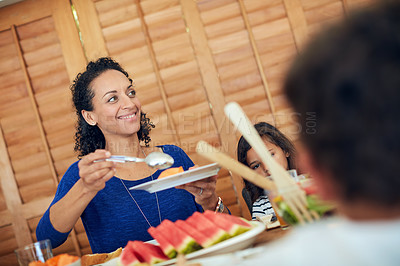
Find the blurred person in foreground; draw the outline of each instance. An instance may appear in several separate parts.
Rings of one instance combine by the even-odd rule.
[[[267,246],[255,255],[242,261],[241,265],[259,265],[266,263],[273,265],[400,265],[400,179],[399,174],[400,162],[400,1],[387,1],[368,9],[357,12],[317,36],[296,59],[289,72],[284,85],[285,92],[295,111],[300,114],[299,122],[303,128],[301,138],[302,145],[298,152],[300,165],[306,168],[318,183],[321,196],[325,199],[334,201],[337,205],[339,216],[293,229],[286,237]],[[306,126],[308,111],[316,114],[316,134],[307,134]]]

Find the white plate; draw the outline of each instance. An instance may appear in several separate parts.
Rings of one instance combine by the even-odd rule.
[[[254,242],[259,234],[265,231],[266,227],[263,223],[255,221],[251,221],[254,227],[250,230],[244,233],[214,245],[208,248],[202,249],[184,256],[188,260],[203,258],[217,255],[226,254],[226,256],[222,256],[222,259],[227,259],[228,256],[231,260],[232,254],[228,255],[227,253],[231,253],[237,251],[250,247]],[[164,266],[174,264],[177,262],[177,259],[172,259],[170,260],[155,264],[157,266]],[[108,262],[98,265],[107,266],[114,266],[118,265],[118,258],[114,258]],[[217,257],[208,259],[207,262],[212,262],[208,265],[212,265],[212,263],[216,259],[221,257],[217,256]],[[147,241],[155,245],[158,242],[152,241]],[[242,251],[247,254],[250,251]]]
[[[238,251],[231,253],[222,254],[218,255],[199,258],[196,258],[187,262],[191,265],[194,264],[198,264],[202,266],[218,266],[237,265],[242,263],[240,262],[245,262],[248,258],[259,254],[265,252],[265,247],[257,247],[253,248],[250,248]]]
[[[263,223],[252,221],[254,227],[250,230],[244,233],[219,243],[208,248],[202,249],[192,253],[185,255],[186,260],[190,260],[196,258],[200,258],[222,254],[229,253],[250,247],[254,242],[256,238],[261,232],[265,231],[266,227]],[[175,264],[178,259],[173,259],[157,264],[154,265],[161,266]]]
[[[221,167],[216,163],[203,166],[173,175],[164,178],[151,181],[135,186],[128,188],[131,190],[145,190],[151,193],[160,191],[181,185],[192,182],[196,181],[212,176],[216,175],[219,171]]]
[[[118,261],[119,257],[117,257],[115,258],[110,260],[110,261],[104,263],[93,265],[96,266],[116,266],[118,265]]]

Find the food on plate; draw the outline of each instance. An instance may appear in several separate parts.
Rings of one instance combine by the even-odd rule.
[[[140,241],[131,241],[127,243],[129,244],[127,245],[131,245],[135,252],[135,253],[139,254],[144,261],[147,262],[152,265],[161,262],[162,262],[170,259],[164,254],[162,250],[159,246],[147,243]]]
[[[120,256],[122,251],[122,249],[121,247],[116,250],[112,252],[108,253],[103,253],[87,254],[82,256],[81,259],[81,266],[89,266],[98,264],[106,262],[112,259]]]
[[[41,261],[32,261],[34,262],[30,262],[29,265],[30,266],[46,266],[46,263],[45,263]]]
[[[70,264],[78,260],[80,258],[79,257],[67,254],[60,254],[58,255],[53,257],[49,259],[44,262],[39,261],[31,262],[30,261],[29,266],[65,266]]]
[[[194,238],[196,242],[200,244],[203,248],[206,248],[211,246],[214,244],[211,238],[207,237],[206,235],[199,231],[191,225],[186,221],[181,220],[177,220],[175,223],[175,225],[187,233]]]
[[[183,172],[184,172],[184,170],[182,166],[178,167],[175,167],[169,168],[165,170],[159,175],[158,179],[164,178],[168,176],[169,176]]]
[[[202,248],[199,243],[196,242],[195,239],[186,232],[177,227],[172,221],[168,220],[164,220],[158,227],[157,225],[157,230],[160,230],[161,234],[167,238],[177,251],[179,253],[184,254],[188,254],[194,251],[198,250]]]
[[[196,212],[186,220],[191,226],[209,238],[209,241],[211,241],[213,245],[229,238],[230,236],[228,232],[222,229],[219,225],[214,223],[204,216],[204,214],[197,212]]]
[[[67,254],[59,254],[61,255],[57,255],[56,258],[58,257],[58,261],[57,264],[52,264],[48,262],[52,260],[53,259],[50,259],[46,262],[48,266],[63,266],[68,265],[78,260],[79,258],[79,257]]]
[[[204,216],[210,220],[215,224],[217,224],[219,227],[228,232],[231,237],[241,234],[251,229],[252,225],[243,219],[238,217],[227,214],[221,213],[221,215],[215,215],[215,213],[209,210],[204,211]]]
[[[266,225],[267,229],[272,229],[278,227],[285,227],[285,224],[281,224],[280,221],[282,220],[278,218],[281,218],[273,214],[266,214],[268,215],[260,216],[256,216],[256,220]],[[287,224],[286,225],[287,227]]]
[[[317,189],[311,177],[307,179],[301,180],[297,183],[306,193],[306,197],[308,209],[315,211],[322,217],[333,211],[336,207],[332,204],[324,201],[320,199],[316,193]],[[273,198],[273,201],[277,207],[278,217],[280,216],[284,221],[290,225],[294,225],[298,223],[298,219],[290,208],[285,202],[283,197],[279,195],[279,196]]]
[[[164,254],[171,259],[176,257],[177,256],[177,252],[173,245],[170,242],[160,231],[154,227],[150,227],[148,230],[149,234],[155,239],[157,239],[158,245],[159,243],[161,249],[163,250]]]
[[[117,264],[120,266],[134,266],[143,265],[141,266],[150,265],[146,263],[145,263],[139,254],[136,253],[131,244],[130,246],[128,242],[118,260]]]
[[[124,249],[118,261],[118,265],[123,266],[148,265],[154,264],[156,260],[167,260],[183,254],[188,254],[202,248],[206,248],[232,237],[243,233],[254,227],[253,224],[242,218],[237,217],[222,213],[216,213],[208,210],[204,213],[196,212],[191,216],[185,220],[178,220],[174,222],[165,219],[161,224],[156,227],[152,227],[148,229],[149,234],[158,242],[160,246],[140,241],[130,241]]]

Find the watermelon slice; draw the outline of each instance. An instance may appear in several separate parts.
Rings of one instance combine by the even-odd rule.
[[[134,249],[135,253],[136,254],[140,254],[143,259],[143,261],[150,264],[151,265],[165,261],[170,259],[163,253],[163,252],[161,248],[158,246],[140,241],[129,241],[128,244],[129,245]]]
[[[194,212],[193,215],[188,218],[187,218],[186,222],[192,226],[206,236],[212,244],[213,245],[229,238],[230,238],[230,235],[224,230],[217,226],[203,215],[199,212]]]
[[[181,220],[177,220],[175,223],[176,226],[185,232],[195,239],[195,241],[199,243],[203,248],[206,248],[212,246],[213,244],[212,240],[208,237],[206,237],[203,233],[199,231],[194,227],[185,221]]]
[[[165,255],[166,255],[171,259],[176,257],[177,256],[177,252],[173,245],[170,242],[158,229],[154,227],[150,227],[148,230],[149,234],[159,243],[160,247]]]
[[[231,237],[241,234],[251,229],[252,227],[250,223],[248,223],[240,218],[235,216],[227,215],[229,214],[216,213],[209,210],[204,211],[204,216],[211,221],[216,225],[224,230],[228,232]]]
[[[118,266],[138,266],[147,265],[147,263],[143,263],[142,264],[143,260],[137,253],[136,254],[133,248],[133,247],[128,243],[132,241],[129,241],[125,248],[123,250],[120,256],[119,255],[118,263],[117,261]]]
[[[202,248],[200,244],[195,241],[194,238],[182,230],[169,220],[166,219],[158,226],[155,228],[158,230],[167,238],[177,251],[178,253],[187,254],[193,252]]]

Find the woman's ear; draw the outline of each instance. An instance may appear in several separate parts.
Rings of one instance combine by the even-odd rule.
[[[82,110],[81,113],[83,117],[88,124],[92,126],[95,126],[97,123],[96,116],[93,112],[84,110]]]

